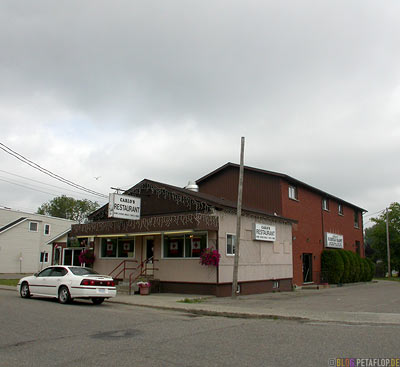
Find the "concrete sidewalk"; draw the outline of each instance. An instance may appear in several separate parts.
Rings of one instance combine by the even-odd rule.
[[[119,295],[115,298],[107,300],[108,303],[114,303],[191,313],[196,314],[232,317],[282,319],[291,320],[321,322],[336,322],[354,324],[391,324],[400,325],[400,282],[380,281],[372,283],[360,283],[356,285],[316,290],[301,290],[292,292],[272,293],[258,295],[240,296],[235,299],[229,297],[219,298],[208,296],[173,294],[153,294],[145,296],[135,295]],[[15,287],[0,286],[0,289],[9,289],[16,292]]]

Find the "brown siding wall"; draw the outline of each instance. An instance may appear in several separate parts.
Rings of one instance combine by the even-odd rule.
[[[245,170],[243,188],[243,206],[265,211],[272,214],[276,212],[279,216],[282,212],[280,182],[279,178],[252,171]],[[199,183],[199,191],[232,201],[236,203],[238,190],[239,172],[239,168],[233,167],[228,168],[207,179]]]

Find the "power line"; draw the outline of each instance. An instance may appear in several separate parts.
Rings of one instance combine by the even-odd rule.
[[[383,209],[378,211],[377,212],[371,213],[367,215],[364,215],[364,218],[370,217],[370,216],[381,213],[387,209]]]
[[[66,191],[77,193],[81,195],[83,195],[82,193],[77,191],[65,188],[60,187],[55,185],[50,184],[36,180],[23,176],[16,174],[3,170],[0,169],[0,173],[1,172],[17,177],[22,178],[29,181],[35,182],[40,184],[45,185],[56,188],[61,190]],[[88,193],[85,195],[98,196],[93,194],[92,194]]]
[[[58,194],[53,193],[46,191],[44,191],[30,187],[25,185],[10,181],[0,178],[0,182],[1,181],[25,188],[35,191],[51,195],[53,196],[57,196]]]
[[[103,194],[87,188],[62,177],[44,168],[32,161],[0,142],[0,149],[24,163],[34,168],[47,175],[64,183],[71,186],[83,191],[90,193],[93,195],[105,198],[108,198],[108,196]]]

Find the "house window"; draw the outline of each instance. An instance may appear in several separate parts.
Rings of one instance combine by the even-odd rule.
[[[226,254],[229,255],[234,255],[235,253],[236,236],[232,234],[227,234],[226,244]]]
[[[342,204],[338,204],[338,213],[339,215],[343,215],[343,205]]]
[[[207,248],[207,233],[192,233],[190,234],[172,235],[164,234],[163,239],[163,258],[199,258],[202,251]]]
[[[46,252],[41,252],[40,255],[40,263],[47,263],[48,261],[48,253]]]
[[[135,239],[127,237],[120,237],[116,238],[103,238],[101,244],[101,258],[132,258],[136,255],[134,254],[135,250]]]
[[[38,222],[29,222],[29,231],[32,232],[38,232]]]
[[[325,197],[322,201],[322,209],[328,211],[329,211],[329,200],[326,198]]]
[[[273,289],[278,289],[279,287],[279,280],[275,280],[274,282],[273,280]]]
[[[290,185],[289,186],[288,190],[289,194],[289,198],[294,200],[298,200],[297,187]]]
[[[359,215],[358,211],[355,210],[354,213],[354,226],[355,228],[359,228]]]
[[[44,227],[44,235],[50,235],[50,224],[45,224]]]

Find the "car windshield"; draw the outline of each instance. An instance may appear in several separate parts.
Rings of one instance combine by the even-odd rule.
[[[98,274],[97,272],[92,269],[83,267],[70,267],[69,270],[75,275],[83,275]]]

